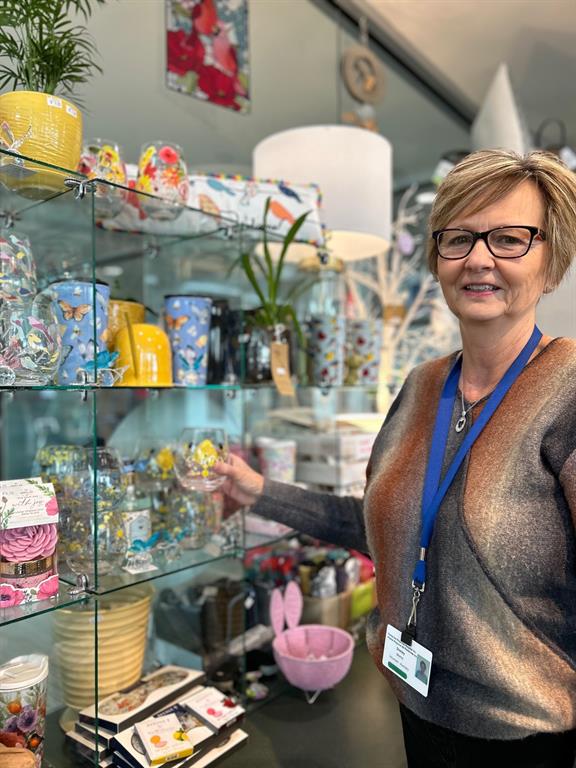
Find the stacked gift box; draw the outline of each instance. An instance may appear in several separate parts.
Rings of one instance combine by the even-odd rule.
[[[362,497],[365,485],[366,468],[377,433],[340,430],[328,433],[296,435],[297,451],[296,480],[312,490],[334,493],[339,496],[353,496]]]
[[[73,729],[66,734],[67,739],[81,758],[94,764],[96,758],[101,768],[149,768],[156,765],[169,764],[171,768],[201,767],[211,765],[247,742],[247,734],[238,727],[244,716],[244,709],[232,698],[213,687],[203,685],[205,678],[202,672],[175,666],[164,666],[141,679],[135,686],[107,697],[97,704],[80,711]]]

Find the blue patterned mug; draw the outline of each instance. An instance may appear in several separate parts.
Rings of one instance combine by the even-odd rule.
[[[70,279],[52,284],[51,288],[55,295],[58,319],[62,333],[62,342],[63,348],[58,375],[58,384],[96,383],[94,360],[96,355],[106,349],[108,318],[109,286],[104,283]],[[94,318],[94,302],[96,313]]]
[[[185,295],[173,295],[165,297],[164,312],[164,319],[172,350],[174,384],[183,385],[201,386],[206,385],[208,356],[208,342],[211,319],[212,299],[206,297]]]

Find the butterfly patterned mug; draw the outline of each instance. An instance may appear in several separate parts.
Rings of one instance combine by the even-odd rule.
[[[108,307],[110,288],[106,283],[77,280],[67,280],[51,284],[51,288],[55,295],[55,300],[62,338],[63,348],[58,375],[58,383],[62,385],[86,383],[96,384],[95,356],[106,350]]]
[[[202,386],[206,384],[208,355],[208,343],[211,319],[212,299],[207,297],[184,295],[170,295],[165,297],[164,316],[166,329],[169,336],[172,350],[173,372],[175,384],[185,386]]]

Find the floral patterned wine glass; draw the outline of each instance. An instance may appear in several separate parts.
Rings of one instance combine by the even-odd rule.
[[[0,299],[10,302],[18,302],[32,297],[36,293],[37,285],[36,267],[29,240],[26,235],[12,231],[2,230],[0,234]]]
[[[141,197],[140,206],[143,212],[153,219],[168,220],[174,220],[179,216],[188,199],[189,183],[187,169],[181,148],[175,144],[158,141],[143,145],[140,155],[136,185],[136,190],[163,199],[156,199],[152,197]]]
[[[120,147],[114,142],[99,138],[89,140],[84,143],[79,167],[79,171],[85,174],[92,179],[97,178],[118,185],[127,185],[127,174]],[[115,216],[121,211],[127,196],[126,190],[106,184],[96,184],[95,207],[96,216],[101,219]]]
[[[223,429],[209,428],[191,428],[183,431],[174,449],[174,467],[176,476],[181,485],[188,490],[213,491],[220,487],[224,481],[224,477],[215,473],[213,467],[219,461],[227,462],[229,453],[227,435]]]

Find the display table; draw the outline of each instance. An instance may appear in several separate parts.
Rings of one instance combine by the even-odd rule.
[[[390,688],[375,667],[364,644],[356,648],[351,671],[342,683],[333,690],[323,692],[314,704],[308,705],[302,691],[289,687],[279,696],[248,715],[243,726],[250,738],[247,746],[222,762],[223,768],[384,768],[405,768],[406,764],[398,706]]]

